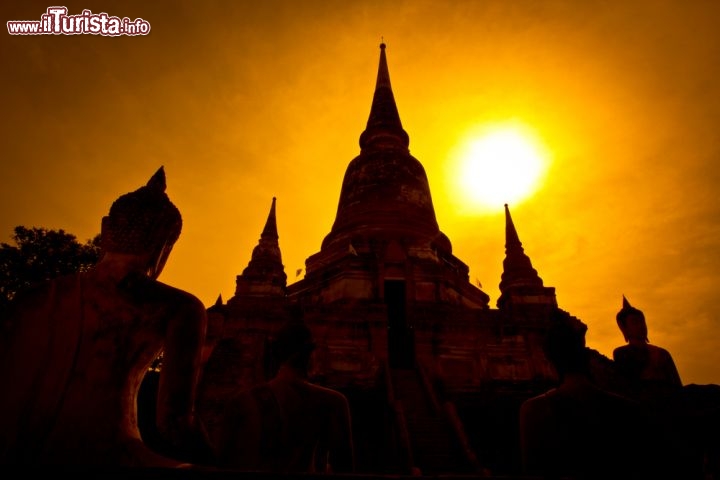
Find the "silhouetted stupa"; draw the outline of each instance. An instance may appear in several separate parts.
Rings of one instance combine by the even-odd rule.
[[[453,254],[451,242],[438,226],[425,169],[409,152],[409,137],[402,126],[390,82],[385,44],[381,44],[378,74],[367,125],[360,137],[360,153],[347,166],[332,230],[324,238],[320,251],[307,258],[305,277],[289,286],[282,262],[276,222],[276,201],[274,197],[267,221],[247,267],[237,278],[236,294],[223,305],[220,297],[211,310],[211,321],[223,326],[207,362],[201,397],[202,414],[212,431],[214,414],[220,399],[235,389],[257,384],[274,374],[268,347],[275,331],[286,319],[302,320],[312,329],[316,344],[311,375],[313,381],[342,391],[350,399],[359,470],[367,472],[408,473],[411,466],[420,468],[424,474],[467,473],[477,469],[476,458],[495,472],[518,473],[516,412],[521,401],[544,390],[557,378],[541,351],[540,339],[549,326],[549,312],[557,306],[554,288],[545,286],[524,251],[506,204],[506,252],[497,308],[490,308],[488,295],[469,281],[469,267]]]

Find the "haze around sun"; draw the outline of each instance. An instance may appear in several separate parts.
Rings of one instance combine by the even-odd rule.
[[[550,156],[549,151],[532,128],[520,122],[503,122],[482,125],[470,130],[451,153],[447,166],[447,189],[458,212],[465,215],[502,210],[504,204],[516,205],[529,198],[540,189],[550,165]]]

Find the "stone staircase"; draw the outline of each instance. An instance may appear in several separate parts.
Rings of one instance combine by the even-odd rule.
[[[412,451],[413,462],[423,475],[449,474],[453,473],[460,474],[472,472],[469,463],[464,457],[452,430],[442,412],[437,409],[422,383],[419,373],[414,369],[402,369],[392,368],[391,377],[396,400],[401,402],[405,415],[406,425]]]

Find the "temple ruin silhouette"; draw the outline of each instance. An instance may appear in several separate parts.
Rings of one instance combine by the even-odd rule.
[[[281,209],[272,197],[268,218],[246,268],[237,276],[235,294],[224,303],[221,295],[208,312],[210,323],[205,367],[199,401],[201,415],[211,432],[223,399],[235,390],[261,383],[274,373],[269,349],[274,332],[288,319],[302,321],[312,330],[316,344],[310,380],[345,393],[351,404],[358,469],[361,473],[408,474],[419,469],[423,475],[473,474],[485,467],[495,474],[519,474],[517,411],[522,400],[547,390],[558,378],[542,352],[541,341],[550,324],[550,312],[558,307],[554,288],[545,285],[523,248],[509,209],[505,204],[505,255],[498,302],[492,307],[489,295],[469,281],[469,267],[453,253],[451,241],[438,226],[426,172],[421,162],[409,153],[409,135],[403,128],[391,86],[385,43],[380,45],[379,67],[367,125],[359,137],[360,154],[350,161],[344,177],[335,220],[319,251],[307,257],[304,278],[289,285],[283,264],[276,219]]]

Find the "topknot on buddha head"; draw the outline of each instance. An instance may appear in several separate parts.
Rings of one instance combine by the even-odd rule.
[[[172,246],[177,240],[181,231],[182,219],[179,211],[165,193],[166,185],[164,168],[160,167],[145,186],[121,196],[113,202],[108,216],[104,217],[102,223],[102,249],[109,252],[137,254],[156,252],[165,246]]]
[[[623,294],[622,301],[622,307],[620,311],[616,314],[616,320],[620,328],[623,329],[625,328],[626,320],[631,315],[637,316],[643,320],[641,321],[645,321],[644,313],[640,310],[631,305],[625,296]]]

